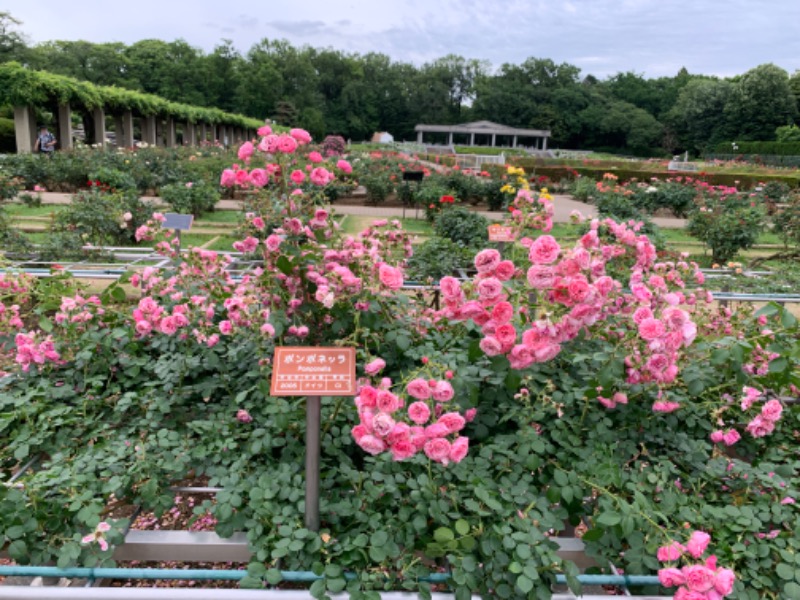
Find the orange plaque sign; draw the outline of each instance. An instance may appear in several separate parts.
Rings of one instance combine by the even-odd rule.
[[[270,394],[274,396],[356,396],[355,360],[355,348],[323,347],[276,347],[274,357]]]
[[[512,242],[516,240],[516,233],[512,227],[498,225],[497,223],[492,225],[488,226],[488,234],[490,242]]]

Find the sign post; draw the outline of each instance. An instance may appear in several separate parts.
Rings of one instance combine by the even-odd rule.
[[[355,363],[355,349],[332,347],[279,347],[275,349],[270,394],[274,396],[306,396],[306,476],[305,521],[306,528],[318,532],[320,525],[319,511],[321,404],[321,396],[354,396],[356,392]]]
[[[489,241],[498,243],[500,251],[503,251],[507,242],[513,242],[516,240],[517,234],[513,227],[498,225],[500,224],[493,224],[488,226],[488,233]]]
[[[190,231],[193,221],[194,216],[190,214],[164,213],[165,220],[162,225],[163,228],[169,229],[173,229],[178,240],[178,247],[180,248],[181,243],[180,242],[181,231]]]

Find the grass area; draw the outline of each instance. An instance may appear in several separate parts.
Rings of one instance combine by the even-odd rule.
[[[207,223],[210,224],[217,224],[224,223],[237,224],[242,215],[242,211],[236,210],[221,210],[205,214],[202,218],[197,220],[195,224],[199,225]]]
[[[344,215],[340,221],[343,233],[354,236],[360,233],[381,217],[376,217],[364,215]],[[433,235],[433,229],[430,223],[422,219],[415,219],[408,218],[404,219],[398,219],[402,224],[404,230],[411,234],[423,236],[429,236]]]
[[[44,205],[37,207],[30,207],[24,204],[5,204],[3,207],[8,215],[18,217],[35,217],[48,216],[51,214],[56,213],[65,209],[67,205]]]

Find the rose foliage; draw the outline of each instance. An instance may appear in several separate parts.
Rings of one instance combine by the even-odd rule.
[[[718,307],[702,288],[702,273],[680,256],[661,259],[638,225],[596,220],[576,243],[567,246],[549,235],[551,200],[523,189],[515,194],[507,224],[519,230],[519,243],[478,251],[472,280],[442,279],[440,307],[401,288],[411,243],[397,222],[377,221],[357,237],[342,235],[335,217],[319,203],[326,187],[348,177],[348,161],[305,152],[306,133],[296,129],[287,135],[261,131],[261,141],[240,148],[240,165],[223,173],[221,183],[251,190],[236,257],[198,249],[180,254],[157,214],[136,232],[171,260],[168,267],[139,269],[95,297],[81,291],[62,297],[24,275],[0,274],[0,341],[6,376],[0,379],[0,466],[6,479],[34,457],[37,462],[11,485],[0,486],[0,544],[17,563],[108,565],[129,521],[115,515],[122,504],[162,513],[174,503],[170,486],[189,477],[224,489],[195,509],[198,516],[211,512],[220,536],[246,531],[252,554],[244,587],[279,584],[281,570],[312,570],[321,577],[310,588],[315,598],[346,590],[355,598],[372,598],[383,589],[433,590],[423,576],[447,570],[457,597],[547,598],[558,573],[577,591],[577,566],[558,556],[557,538],[581,523],[586,550],[604,570],[613,565],[631,574],[659,573],[664,587],[640,588],[641,593],[666,593],[673,586],[686,598],[772,598],[800,596],[797,433],[798,323],[791,313],[771,304],[757,315]],[[361,381],[357,398],[323,398],[320,533],[303,527],[305,400],[268,394],[274,347],[284,345],[356,347]],[[715,558],[706,557],[704,535],[713,536]],[[685,529],[697,530],[684,545]]]

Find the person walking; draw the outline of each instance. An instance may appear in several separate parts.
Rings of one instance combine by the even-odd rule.
[[[34,147],[34,151],[52,157],[54,153],[57,141],[54,135],[48,131],[47,127],[43,125],[40,128]]]

